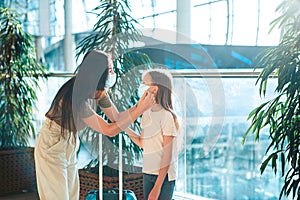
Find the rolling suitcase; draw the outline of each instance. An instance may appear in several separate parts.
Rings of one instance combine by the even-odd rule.
[[[137,200],[136,196],[133,191],[129,190],[123,190],[123,188],[122,181],[123,183],[122,174],[123,169],[122,162],[122,137],[119,137],[119,184],[119,188],[118,189],[114,188],[109,189],[105,188],[103,188],[103,173],[102,169],[103,167],[102,162],[99,162],[99,190],[92,190],[86,195],[85,200]],[[103,160],[102,159],[102,134],[99,134],[99,161]],[[122,193],[118,192],[120,191],[124,191]]]
[[[119,198],[119,190],[117,189],[103,189],[103,200],[118,200]],[[137,199],[133,191],[129,190],[123,190],[123,195],[122,200],[137,200]],[[97,190],[93,190],[89,192],[85,198],[85,200],[98,200],[99,198],[99,191]]]

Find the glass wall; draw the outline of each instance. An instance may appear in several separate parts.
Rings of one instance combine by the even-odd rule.
[[[264,46],[270,46],[278,44],[280,36],[280,30],[275,28],[270,34],[269,32],[271,27],[270,24],[280,13],[276,13],[276,9],[282,0],[245,1],[247,0],[191,0],[191,11],[190,15],[191,21],[191,33],[190,38],[195,41],[201,44],[239,45]],[[143,28],[150,28],[154,31],[157,29],[166,29],[175,32],[177,24],[176,21],[176,4],[177,0],[173,0],[157,1],[153,0],[143,1],[130,1],[132,8],[134,17],[139,20]]]
[[[276,12],[276,8],[283,0],[259,0],[255,1],[237,0],[190,0],[191,4],[191,14],[190,12],[191,33],[190,38],[195,41],[202,44],[238,45],[269,46],[278,44],[280,36],[280,30],[276,29],[269,33],[271,27],[270,23],[281,14]],[[49,0],[45,1],[29,0],[22,0],[20,1],[12,0],[10,4],[5,1],[0,5],[9,5],[15,8],[24,16],[24,27],[32,34],[36,36],[45,36],[44,30],[41,30],[42,27],[48,27],[47,36],[56,37],[63,39],[64,31],[64,0]],[[176,8],[177,0],[166,0],[162,1],[152,0],[128,0],[132,11],[132,16],[137,19],[141,26],[137,27],[142,29],[147,28],[152,29],[153,33],[157,29],[165,29],[176,32],[177,28],[176,15],[177,13]],[[99,4],[99,0],[72,0],[73,24],[73,34],[91,31],[96,21],[97,13],[93,13],[93,9]],[[44,12],[45,6],[48,7],[49,12]],[[54,40],[46,46],[58,41]]]
[[[258,94],[258,88],[255,84],[256,78],[247,78],[242,76],[235,76],[232,70],[233,75],[226,78],[204,77],[198,75],[195,70],[193,76],[187,77],[176,72],[174,97],[182,127],[181,135],[182,139],[181,151],[179,159],[179,177],[176,187],[177,194],[187,194],[215,199],[278,199],[282,180],[274,175],[269,167],[261,177],[259,170],[259,165],[265,155],[265,150],[269,141],[267,130],[264,131],[259,143],[255,143],[250,134],[243,147],[242,138],[250,123],[247,119],[248,114],[259,104],[274,96],[275,80],[269,81],[269,92],[265,98],[261,98]],[[266,0],[260,1],[230,0],[191,0],[191,38],[201,44],[205,44],[262,46],[279,44],[280,30],[274,30],[269,35],[270,22],[279,15],[274,11],[281,1]],[[154,1],[139,0],[141,1],[129,1],[132,9],[132,14],[139,22],[142,28],[150,28],[154,31],[161,28],[176,32],[176,0]],[[51,71],[64,71],[63,65],[64,5],[64,0],[48,0],[49,6],[49,34],[44,39],[43,46],[46,63]],[[49,108],[56,93],[60,87],[71,75],[50,77],[46,82],[40,82],[41,90],[38,94],[39,99],[35,113],[35,125],[37,132],[45,119],[44,115]],[[82,32],[90,31],[96,21],[96,15],[90,13],[97,5],[99,1],[73,0],[73,33],[77,36]],[[43,1],[32,0],[23,2],[22,13],[28,13],[24,17],[24,24],[29,32],[36,36],[40,37],[40,6]],[[79,167],[85,166],[92,157],[82,147],[79,156]],[[36,140],[32,140],[33,147]],[[20,4],[15,3],[16,7]]]
[[[216,77],[205,77],[205,73],[201,73],[201,77],[195,73],[192,77],[185,76],[178,71],[174,71],[174,95],[175,105],[181,127],[181,150],[178,162],[179,164],[179,174],[176,186],[176,194],[188,194],[193,195],[196,199],[203,197],[210,199],[258,199],[263,200],[278,199],[282,181],[279,177],[274,175],[269,166],[263,175],[260,175],[259,167],[261,162],[265,155],[266,148],[270,141],[268,137],[267,130],[263,131],[259,142],[254,142],[252,135],[248,136],[244,145],[242,145],[242,138],[250,123],[247,119],[248,114],[257,106],[261,103],[273,97],[276,80],[272,78],[269,82],[267,93],[265,98],[261,98],[258,94],[258,88],[255,84],[256,78],[245,78],[240,73],[240,77],[236,77],[234,73],[226,78]],[[50,105],[52,100],[58,89],[70,76],[48,78],[47,82],[41,84],[42,89],[39,95],[39,99],[36,112],[36,128],[39,129],[44,119],[44,115]],[[79,167],[82,168],[93,158],[89,153],[88,147],[83,147],[79,153]]]
[[[186,85],[182,87],[183,80],[180,77],[175,79],[176,92],[179,96],[184,98],[186,103],[184,107],[186,111],[185,115],[184,143],[183,150],[179,158],[179,177],[176,187],[176,191],[180,193],[186,193],[213,199],[278,199],[283,180],[280,178],[280,174],[274,175],[269,166],[262,176],[259,169],[260,164],[265,155],[265,151],[270,141],[267,130],[263,131],[259,142],[254,142],[253,138],[251,134],[246,139],[245,145],[242,145],[242,139],[250,123],[247,119],[249,112],[261,103],[266,101],[274,96],[275,79],[269,81],[269,88],[265,98],[261,98],[258,94],[258,89],[255,85],[256,78],[220,78],[224,90],[220,91],[221,87],[216,88],[207,82],[215,82],[214,78],[184,78]],[[224,108],[225,116],[214,116],[214,110],[216,106],[220,106],[221,103]],[[215,93],[224,92],[224,99],[220,100],[221,96]]]

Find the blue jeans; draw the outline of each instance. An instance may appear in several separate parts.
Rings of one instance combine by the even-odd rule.
[[[172,198],[175,186],[175,180],[172,181],[168,181],[168,175],[166,175],[165,179],[162,186],[159,198],[159,200],[172,200]],[[147,200],[150,193],[155,183],[158,176],[157,175],[145,174],[144,172],[143,177],[143,186],[144,196],[144,200]]]

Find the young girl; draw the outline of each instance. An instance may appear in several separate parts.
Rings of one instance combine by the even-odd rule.
[[[142,130],[141,135],[139,135],[130,129],[126,129],[126,132],[134,143],[143,148],[143,178],[144,200],[171,200],[175,186],[175,182],[177,174],[177,163],[176,142],[178,127],[178,123],[176,115],[174,114],[172,100],[172,76],[167,70],[159,69],[147,70],[143,75],[141,86],[139,88],[139,93],[142,93],[146,90],[156,91],[156,104],[142,114],[141,125]]]

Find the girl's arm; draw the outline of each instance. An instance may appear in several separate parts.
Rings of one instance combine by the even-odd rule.
[[[149,195],[148,200],[157,200],[159,196],[161,189],[162,185],[167,174],[172,157],[172,147],[173,139],[176,137],[172,136],[163,136],[163,155],[161,165],[158,176],[156,180],[155,184],[151,191]]]
[[[117,121],[112,123],[108,123],[100,116],[96,113],[86,118],[82,118],[85,124],[86,124],[91,128],[100,133],[102,133],[108,136],[112,137],[119,133],[119,132],[124,130],[132,123],[145,111],[151,107],[155,102],[155,96],[154,94],[149,92],[145,92],[135,109],[127,109],[129,110],[123,112],[122,117],[122,118]]]
[[[144,144],[144,141],[142,137],[140,136],[143,135],[143,129],[141,134],[142,135],[140,135],[131,129],[130,128],[126,128],[128,129],[125,129],[125,131],[132,141],[141,148],[143,148]]]

